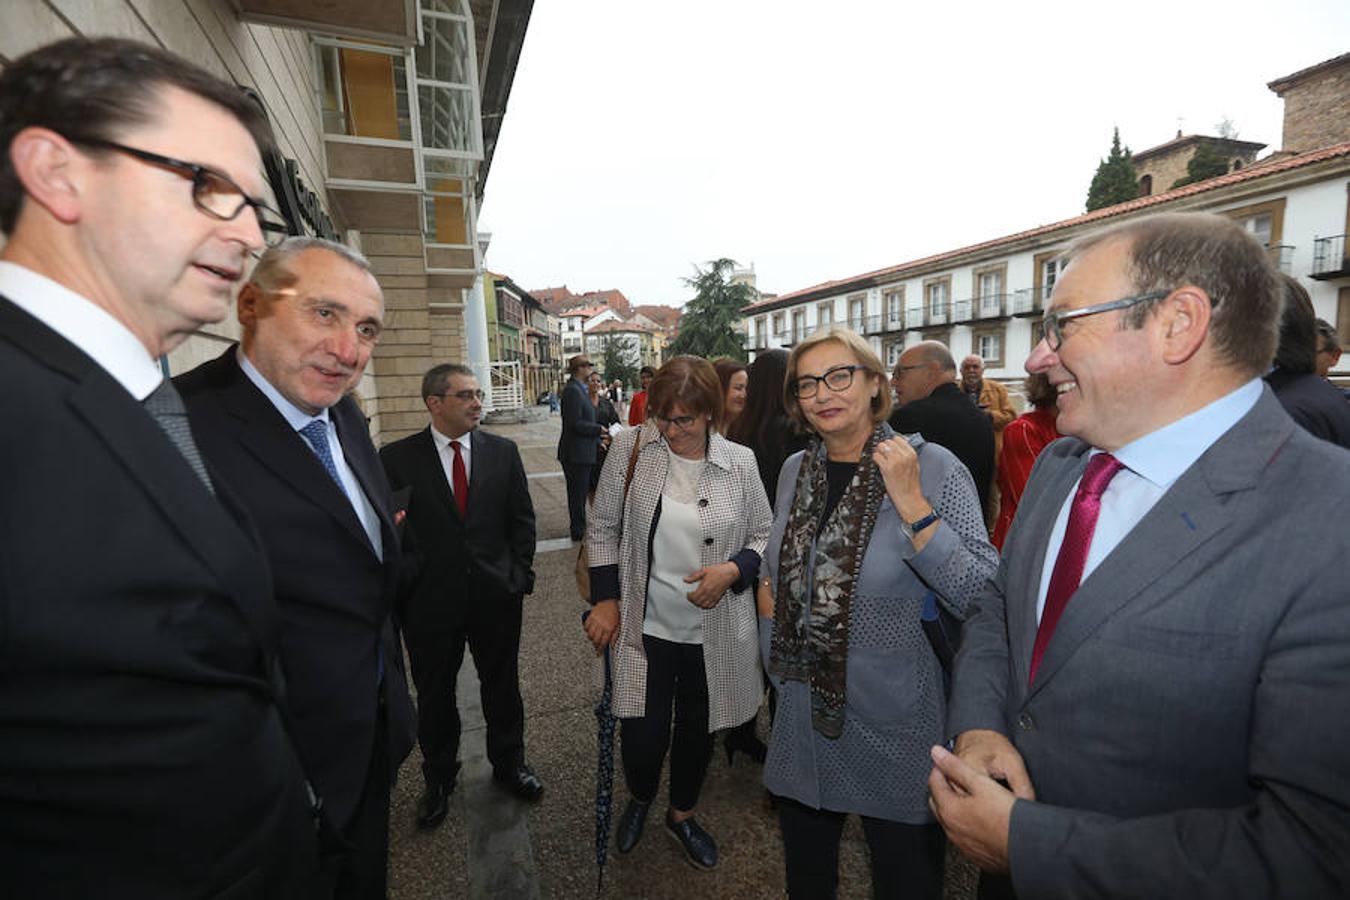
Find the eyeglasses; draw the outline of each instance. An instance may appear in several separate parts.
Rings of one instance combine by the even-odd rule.
[[[670,418],[659,415],[652,416],[661,430],[666,430],[672,425],[683,432],[688,430],[696,420],[696,416],[681,416]]]
[[[930,364],[926,363],[922,364],[902,365],[898,365],[894,368],[893,375],[894,378],[898,378],[902,376],[905,371],[927,368]]]
[[[820,384],[824,384],[832,391],[837,393],[845,391],[853,384],[855,372],[867,370],[862,365],[843,365],[829,369],[821,376],[809,375],[798,377],[791,387],[793,394],[797,399],[808,399],[815,396],[818,392]]]
[[[146,163],[170,169],[192,180],[191,194],[194,205],[210,217],[224,221],[234,220],[245,208],[253,208],[266,246],[274,246],[289,236],[291,230],[288,222],[284,216],[261,201],[249,196],[244,189],[226,175],[207,167],[100,139],[70,138],[73,143],[112,150],[123,153]]]
[[[472,389],[453,392],[447,392],[441,395],[443,397],[454,397],[464,402],[471,402],[474,400],[482,401],[486,395],[482,389]]]
[[[1109,311],[1131,307],[1141,303],[1162,299],[1170,294],[1172,290],[1159,290],[1080,308],[1062,311],[1048,311],[1043,315],[1042,324],[1044,338],[1051,351],[1057,351],[1063,343],[1062,325],[1065,321]]]

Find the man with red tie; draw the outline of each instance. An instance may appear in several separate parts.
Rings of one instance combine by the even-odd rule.
[[[933,748],[932,807],[952,841],[986,871],[1011,875],[1002,888],[1024,898],[1128,897],[1325,898],[1350,896],[1350,780],[1343,775],[1350,748],[1350,721],[1335,712],[1350,694],[1350,538],[1344,529],[1310,527],[1340,518],[1350,489],[1350,452],[1313,438],[1297,426],[1261,380],[1275,352],[1281,303],[1279,282],[1264,248],[1231,219],[1209,214],[1179,213],[1136,220],[1085,238],[1068,251],[1069,265],[1055,288],[1026,369],[1045,373],[1058,394],[1060,440],[1043,451],[1023,497],[997,576],[967,622],[955,669],[948,725],[956,753]],[[981,896],[1000,896],[982,883]]]
[[[484,394],[471,368],[449,362],[433,367],[423,377],[422,394],[432,420],[427,429],[382,448],[381,457],[394,490],[411,489],[406,522],[418,551],[418,575],[403,591],[400,612],[418,694],[418,733],[426,785],[416,817],[421,828],[433,828],[445,818],[459,769],[460,721],[455,702],[456,679],[467,643],[481,682],[488,758],[500,785],[525,800],[537,800],[544,785],[524,761],[524,712],[517,678],[523,595],[530,593],[534,582],[535,519],[522,460],[514,442],[479,430]]]

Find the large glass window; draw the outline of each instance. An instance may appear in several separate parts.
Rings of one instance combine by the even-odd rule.
[[[414,50],[421,144],[424,148],[476,159],[483,157],[476,84],[476,57],[472,39],[471,22],[466,9],[452,10],[454,0],[423,4],[422,18],[424,41]]]

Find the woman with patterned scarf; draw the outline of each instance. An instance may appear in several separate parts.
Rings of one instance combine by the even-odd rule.
[[[988,542],[977,494],[969,472],[949,451],[916,435],[897,436],[886,423],[892,402],[883,365],[864,339],[847,329],[837,328],[813,335],[792,349],[785,390],[788,413],[814,435],[809,447],[786,460],[779,478],[776,514],[758,592],[762,653],[779,697],[764,771],[765,785],[776,797],[785,851],[787,888],[792,899],[835,896],[839,842],[846,814],[858,813],[869,845],[874,897],[940,898],[945,840],[926,803],[931,746],[944,740],[943,672],[920,623],[927,594],[959,620],[997,567],[998,557]]]

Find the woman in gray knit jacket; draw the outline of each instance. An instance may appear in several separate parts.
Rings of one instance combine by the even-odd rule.
[[[875,897],[940,898],[944,839],[925,802],[930,746],[944,740],[943,672],[920,622],[927,594],[958,620],[998,565],[997,555],[988,541],[975,488],[968,471],[950,452],[917,436],[898,436],[885,424],[892,402],[884,368],[865,340],[849,330],[836,328],[812,336],[795,347],[788,362],[787,410],[815,435],[808,449],[786,460],[778,481],[777,511],[758,592],[762,654],[780,696],[764,772],[766,786],[776,797],[785,848],[787,886],[792,899],[835,896],[839,839],[846,814],[859,814],[868,843]]]

